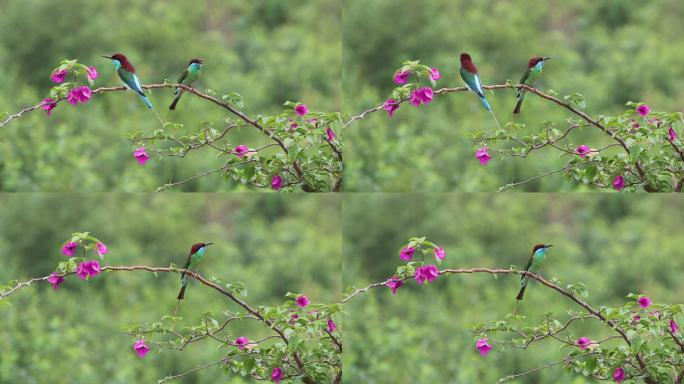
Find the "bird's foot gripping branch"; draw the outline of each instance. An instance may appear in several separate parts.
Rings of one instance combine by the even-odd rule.
[[[25,108],[14,114],[0,113],[0,128],[28,112],[43,109],[49,117],[59,112],[59,107],[65,101],[73,105],[88,103],[92,96],[131,89],[137,93],[160,121],[151,120],[149,129],[133,132],[129,136],[132,147],[131,161],[136,160],[142,167],[153,155],[160,159],[168,157],[183,158],[190,152],[205,151],[215,153],[219,166],[213,169],[198,171],[195,175],[162,185],[159,189],[171,188],[206,176],[221,176],[255,188],[282,191],[302,190],[307,192],[326,191],[340,191],[342,183],[342,143],[337,137],[343,125],[339,112],[322,112],[312,111],[302,102],[285,102],[282,113],[274,115],[259,115],[253,118],[242,112],[243,101],[239,93],[231,92],[219,96],[218,92],[208,89],[203,92],[188,85],[183,77],[176,83],[142,84],[128,61],[115,55],[106,57],[113,61],[121,79],[127,86],[92,88],[98,73],[95,67],[82,65],[75,60],[64,60],[52,72],[51,79],[56,85],[51,88],[48,97],[38,104]],[[170,121],[164,122],[145,94],[145,90],[167,88],[171,99],[175,95],[173,107],[182,93],[189,93],[204,101],[223,109],[228,116],[220,122],[202,120],[192,128]],[[241,129],[255,129],[263,139],[257,143],[237,143],[230,134]],[[78,83],[83,78],[87,79],[88,85]]]
[[[375,288],[387,287],[392,295],[401,296],[400,288],[413,281],[421,286],[457,274],[480,274],[520,276],[537,282],[535,289],[549,289],[566,300],[569,305],[565,313],[543,313],[542,320],[537,323],[531,322],[521,313],[535,310],[516,306],[512,289],[511,294],[511,308],[518,308],[518,313],[501,314],[502,319],[473,325],[473,353],[485,358],[491,353],[504,353],[508,350],[519,349],[525,350],[533,344],[551,343],[566,351],[564,358],[502,377],[498,382],[507,382],[546,369],[559,366],[576,375],[620,383],[624,381],[649,383],[684,383],[684,335],[680,332],[679,325],[684,315],[684,304],[670,305],[653,303],[648,296],[629,294],[624,305],[616,307],[604,305],[596,307],[587,302],[588,292],[584,284],[579,283],[563,285],[559,279],[547,279],[523,269],[459,268],[438,269],[437,265],[445,262],[447,254],[445,249],[429,241],[424,237],[410,239],[399,251],[398,257],[406,263],[398,266],[395,274],[388,280],[372,284],[360,289],[352,290],[342,302],[347,302]],[[573,331],[578,323],[593,324],[591,332],[580,334]]]
[[[644,103],[628,102],[626,110],[622,114],[614,116],[602,115],[595,119],[585,112],[585,99],[580,93],[574,93],[561,98],[553,91],[543,92],[531,85],[529,78],[524,76],[520,84],[482,85],[476,68],[468,56],[462,63],[461,75],[467,87],[436,88],[436,83],[442,76],[438,69],[424,65],[417,61],[407,61],[393,74],[393,81],[398,85],[384,103],[351,118],[345,127],[373,113],[384,110],[391,119],[403,105],[410,104],[415,107],[431,103],[439,96],[472,91],[480,98],[484,106],[483,113],[490,114],[494,119],[491,132],[478,132],[473,137],[473,160],[485,165],[494,157],[504,161],[509,158],[526,158],[535,151],[553,151],[567,159],[565,166],[519,181],[503,185],[500,190],[509,189],[557,174],[562,174],[574,182],[602,189],[659,191],[672,191],[681,192],[684,187],[684,144],[679,138],[684,120],[682,112],[656,112]],[[513,101],[503,109],[489,103],[486,98],[487,91],[515,90],[519,104],[528,93],[568,111],[570,115],[564,122],[543,121],[528,130],[524,124],[509,121],[500,126],[496,116],[512,116]],[[597,130],[604,139],[596,143],[573,142],[574,133],[587,129]],[[549,58],[534,58],[529,62],[533,69]]]
[[[133,338],[131,343],[122,339],[121,346],[143,358],[150,352],[161,353],[166,350],[184,350],[191,344],[197,344],[216,353],[216,359],[172,374],[158,381],[165,382],[183,377],[200,370],[221,367],[227,375],[238,375],[260,381],[314,384],[319,383],[341,383],[342,371],[341,365],[342,335],[333,318],[341,313],[341,304],[313,304],[305,294],[287,293],[283,303],[276,306],[255,306],[245,301],[246,286],[239,282],[223,282],[215,277],[207,278],[189,269],[178,268],[173,265],[166,267],[101,265],[96,256],[102,260],[109,251],[106,245],[88,232],[74,234],[62,247],[62,255],[70,258],[59,263],[52,274],[22,282],[14,281],[5,286],[0,286],[0,302],[20,289],[38,283],[50,283],[55,291],[73,275],[78,276],[84,283],[103,274],[115,272],[132,272],[137,271],[181,275],[199,282],[202,287],[210,289],[226,298],[226,309],[222,314],[204,313],[196,323],[184,322],[181,317],[175,315],[163,315],[160,320],[126,328],[126,334]],[[256,336],[238,334],[233,330],[237,323],[253,322]],[[170,296],[170,309],[175,301],[175,296]],[[78,280],[68,283],[76,284]]]

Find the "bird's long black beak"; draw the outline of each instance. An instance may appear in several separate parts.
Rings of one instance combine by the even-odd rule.
[[[548,248],[553,246],[553,244],[548,244],[550,245],[546,245],[545,248]]]
[[[103,58],[112,59],[112,57],[110,56],[102,55]]]
[[[552,59],[551,57],[544,57],[543,59],[544,61]]]
[[[212,242],[207,242],[209,243],[205,243],[205,246],[211,245],[215,243]]]

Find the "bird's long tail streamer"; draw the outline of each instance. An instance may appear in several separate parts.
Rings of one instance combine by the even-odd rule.
[[[494,119],[499,130],[501,130],[501,127],[498,121],[498,120],[495,115],[491,109],[489,109],[489,111]]]
[[[156,110],[155,108],[152,108],[153,111],[157,117],[160,122],[162,126],[162,128],[164,128],[165,124],[163,120],[159,114]]]

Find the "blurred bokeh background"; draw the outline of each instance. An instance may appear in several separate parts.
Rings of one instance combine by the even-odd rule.
[[[394,194],[347,194],[343,202],[343,286],[360,288],[389,278],[402,262],[398,255],[400,249],[412,236],[424,236],[445,248],[447,255],[442,268],[489,267],[493,268],[524,267],[533,245],[540,242],[554,244],[541,273],[547,278],[558,278],[565,284],[581,282],[587,285],[590,305],[623,305],[628,293],[648,294],[656,303],[681,303],[684,296],[682,237],[684,201],[672,195],[634,197],[602,194]],[[567,351],[552,342],[542,342],[526,350],[494,350],[484,359],[478,353],[470,326],[478,322],[502,319],[513,310],[519,283],[518,276],[475,275],[440,277],[432,284],[421,286],[409,281],[393,297],[389,288],[381,287],[353,299],[344,318],[344,382],[374,384],[391,383],[495,383],[498,378],[562,358]],[[531,284],[518,311],[534,322],[550,311],[562,316],[570,309],[579,309],[556,293],[538,284]],[[559,365],[514,382],[576,384],[594,381],[568,375]],[[596,340],[611,334],[591,320],[572,326],[573,334]]]
[[[684,2],[678,0],[638,1],[634,0],[576,1],[546,0],[502,1],[434,0],[418,3],[411,0],[348,0],[343,3],[343,111],[354,115],[385,102],[393,88],[392,74],[406,60],[420,59],[422,63],[438,68],[442,75],[437,87],[460,86],[458,54],[469,51],[478,67],[483,84],[503,84],[508,80],[519,82],[530,57],[543,55],[551,57],[537,86],[546,91],[553,89],[561,97],[578,91],[586,97],[586,112],[593,116],[615,114],[623,111],[626,101],[645,101],[653,110],[680,111],[684,106],[684,50],[680,49],[684,44]],[[345,189],[356,191],[496,191],[500,186],[561,167],[567,159],[556,152],[537,153],[526,159],[494,160],[483,168],[473,156],[477,147],[470,139],[475,132],[494,131],[495,123],[473,94],[459,93],[437,98],[429,105],[416,108],[404,103],[391,120],[383,110],[345,130]],[[569,114],[560,107],[529,95],[516,122],[527,124],[526,131],[538,131],[547,120],[562,124]],[[488,92],[488,98],[501,124],[513,120],[514,90]],[[556,175],[526,185],[523,189],[529,191],[573,191],[586,189]],[[604,134],[586,129],[573,135],[571,142],[599,147],[607,142]]]
[[[228,282],[242,281],[249,290],[245,300],[252,305],[279,305],[288,291],[306,293],[311,301],[330,303],[340,300],[341,243],[340,204],[338,196],[331,194],[314,196],[235,194],[172,194],[156,195],[126,194],[0,194],[0,264],[0,284],[49,274],[64,257],[60,252],[61,245],[74,232],[89,231],[108,245],[109,251],[102,264],[167,266],[171,263],[182,266],[191,245],[196,242],[214,241],[199,269],[201,274]],[[156,321],[173,312],[179,287],[178,274],[137,272],[106,272],[86,282],[70,275],[56,292],[45,282],[19,290],[0,303],[0,383],[74,382],[78,383],[151,383],[171,373],[177,374],[194,368],[197,364],[220,360],[222,354],[215,343],[201,341],[183,351],[152,351],[142,360],[132,349],[134,340],[122,332],[125,327]],[[220,315],[225,309],[238,310],[225,297],[191,280],[179,313],[189,324],[199,322],[202,313],[209,311]],[[213,367],[183,378],[182,383],[244,383],[249,381],[223,373],[221,368]],[[269,334],[264,328],[245,321],[229,326],[229,335],[255,340]]]
[[[96,86],[121,85],[112,64],[100,55],[124,52],[134,65],[142,83],[175,82],[191,58],[200,56],[205,62],[198,88],[215,90],[221,95],[236,91],[244,97],[244,112],[250,115],[278,113],[285,101],[303,101],[313,110],[329,111],[341,109],[340,77],[341,73],[341,0],[291,0],[229,1],[137,0],[111,1],[65,0],[58,3],[46,0],[3,0],[0,16],[0,65],[3,70],[3,84],[0,88],[0,112],[14,112],[43,100],[51,87],[50,74],[62,59],[75,58],[87,65],[96,67],[99,73]],[[32,112],[4,127],[0,133],[0,191],[151,191],[170,181],[177,181],[220,166],[215,152],[192,153],[184,159],[172,158],[151,161],[143,168],[132,157],[133,147],[126,139],[130,132],[157,129],[158,120],[133,93],[118,93],[94,96],[85,106],[58,105],[49,119],[42,110]],[[176,111],[169,114],[172,91],[152,90],[150,99],[165,120],[184,123],[186,129],[197,129],[202,121],[211,121],[220,129],[226,115],[223,110],[195,97],[183,97]],[[243,186],[215,175],[200,179],[177,188],[184,191],[246,190]],[[230,136],[229,143],[257,147],[269,139],[252,129],[242,128]]]

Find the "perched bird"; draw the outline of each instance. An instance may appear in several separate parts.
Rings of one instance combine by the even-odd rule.
[[[101,56],[105,58],[111,59],[117,71],[118,75],[123,82],[125,86],[139,94],[140,96],[148,107],[153,110],[153,106],[144,93],[136,73],[135,69],[124,55],[120,53],[117,53],[111,56]]]
[[[491,107],[485,97],[483,92],[479,75],[477,69],[473,63],[470,55],[466,53],[462,53],[460,56],[460,60],[461,64],[460,73],[461,77],[465,83],[468,88],[479,96],[483,104],[487,110],[491,111]]]
[[[205,254],[207,247],[214,243],[208,242],[210,243],[197,243],[192,246],[189,254],[186,261],[184,268],[188,270],[196,269],[199,263],[203,258]],[[186,288],[188,283],[186,274],[184,271],[181,275],[181,289],[178,295],[177,300],[183,300]]]
[[[549,57],[534,57],[529,60],[528,67],[526,71],[520,80],[520,84],[524,84],[528,85],[533,86],[536,81],[541,77],[544,63],[547,60],[552,59]],[[522,88],[518,88],[516,94],[517,99],[517,103],[513,113],[516,114],[520,113],[521,104],[522,104],[526,91]]]
[[[525,268],[526,271],[533,273],[538,273],[539,269],[546,259],[546,253],[548,248],[554,246],[552,245],[536,244],[533,249],[532,253],[528,262]],[[528,283],[528,277],[525,275],[521,275],[521,287],[518,294],[516,298],[519,301],[523,299],[524,293]]]
[[[201,74],[201,70],[203,62],[203,60],[198,58],[194,58],[189,62],[188,66],[182,73],[177,83],[187,85],[189,86],[193,83],[198,80]],[[175,110],[177,104],[182,94],[183,90],[178,87],[176,87],[174,91],[175,97],[172,103],[169,107],[170,110]]]
[[[477,94],[487,111],[489,111],[496,123],[497,127],[501,128],[499,123],[491,108],[491,107],[486,98],[483,91],[479,75],[477,69],[473,63],[469,54],[465,53],[461,53],[460,58],[461,65],[460,74],[467,88]]]

